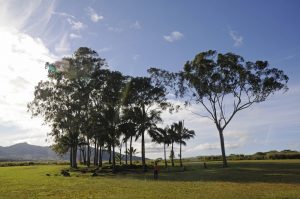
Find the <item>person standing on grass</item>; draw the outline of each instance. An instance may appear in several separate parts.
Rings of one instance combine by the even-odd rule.
[[[154,179],[157,180],[158,178],[159,166],[158,166],[156,161],[155,160],[154,171]]]

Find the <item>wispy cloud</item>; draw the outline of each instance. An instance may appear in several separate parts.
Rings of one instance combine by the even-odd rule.
[[[135,61],[137,61],[139,59],[140,55],[138,54],[134,54],[136,55],[133,55],[132,59]]]
[[[87,9],[87,13],[90,17],[90,20],[96,23],[97,22],[104,19],[105,18],[101,15],[98,15],[93,8],[89,7]]]
[[[112,48],[110,47],[104,47],[98,50],[99,53],[103,53],[106,52],[111,51]]]
[[[130,28],[133,29],[138,30],[142,28],[141,24],[137,21],[134,22],[134,23],[130,25]]]
[[[120,33],[124,30],[122,28],[118,27],[109,26],[108,29],[108,30],[116,33]]]
[[[64,12],[57,12],[53,11],[52,14],[54,15],[58,15],[59,16],[71,18],[75,19],[75,16],[72,15]]]
[[[168,35],[163,36],[164,40],[166,40],[166,41],[171,43],[179,40],[183,38],[184,36],[181,32],[177,31],[174,31],[172,32]]]
[[[68,37],[69,37],[68,33],[65,33],[62,37],[59,43],[55,45],[55,49],[56,53],[60,54],[61,55],[65,55],[69,53],[70,49],[70,43]]]
[[[82,22],[73,20],[74,19],[68,18],[67,20],[70,25],[71,25],[72,29],[76,30],[80,30],[84,28],[84,24]]]
[[[72,33],[69,35],[71,39],[75,39],[82,38],[82,36],[78,34]]]
[[[241,46],[243,44],[243,40],[244,38],[235,31],[230,29],[229,32],[229,34],[231,38],[234,42],[234,46],[237,47]]]

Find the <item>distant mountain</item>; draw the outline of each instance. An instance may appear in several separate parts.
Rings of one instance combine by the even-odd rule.
[[[1,147],[0,145],[0,161],[4,161],[31,160],[49,160],[47,161],[54,160],[63,160],[68,161],[69,159],[69,154],[67,153],[66,155],[62,156],[57,155],[50,147],[46,146],[45,147],[41,146],[31,145],[27,143],[20,143],[6,147]],[[109,154],[107,151],[103,151],[103,157],[102,155],[103,160],[108,160],[109,156]],[[141,157],[133,156],[133,160],[141,160]],[[93,161],[93,148],[91,148],[91,152],[92,158],[91,158]],[[78,161],[79,159],[79,150],[78,152]]]

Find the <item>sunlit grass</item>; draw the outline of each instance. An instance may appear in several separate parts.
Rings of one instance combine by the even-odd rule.
[[[60,176],[60,170],[68,167],[64,165],[48,165],[5,167],[0,167],[0,198],[89,198],[196,198],[210,198],[208,199],[220,198],[300,198],[300,160],[285,160],[283,161],[242,161],[230,162],[230,168],[222,168],[220,162],[212,162],[208,163],[208,169],[204,169],[202,163],[186,163],[186,171],[180,172],[181,168],[170,168],[169,171],[161,166],[159,178],[157,181],[153,180],[153,176],[151,171],[144,173],[135,173],[101,174],[101,176],[91,177],[91,173],[71,172],[71,177],[66,177]]]

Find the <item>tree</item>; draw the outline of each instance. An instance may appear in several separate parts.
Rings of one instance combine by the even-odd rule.
[[[145,132],[156,127],[156,123],[161,121],[160,115],[161,111],[165,109],[170,105],[166,102],[167,100],[164,86],[153,85],[151,79],[146,77],[136,77],[130,79],[127,84],[124,94],[123,103],[125,106],[133,108],[135,117],[135,122],[138,126],[137,130],[138,134],[138,137],[141,137],[141,145],[142,163],[144,171],[146,171],[145,152]]]
[[[174,150],[174,144],[177,140],[178,139],[177,136],[175,128],[175,125],[174,122],[168,130],[167,132],[168,134],[168,138],[169,136],[171,146],[170,157],[172,166],[174,167],[174,158],[175,157],[174,153],[175,155]]]
[[[288,76],[281,70],[274,68],[270,68],[268,61],[245,62],[242,56],[231,53],[222,54],[215,51],[211,50],[197,54],[193,60],[186,63],[182,71],[177,73],[173,73],[163,70],[152,68],[148,70],[156,80],[158,84],[164,84],[173,88],[177,97],[185,98],[187,106],[194,102],[202,105],[207,114],[201,115],[213,121],[219,133],[221,149],[224,167],[228,166],[227,164],[223,132],[235,115],[240,111],[249,108],[251,105],[265,101],[271,95],[278,91],[282,90],[287,91]]]
[[[195,132],[192,130],[188,130],[188,129],[184,127],[184,121],[179,121],[178,123],[174,123],[174,129],[176,133],[176,142],[180,144],[180,155],[179,153],[180,161],[180,165],[182,168],[182,145],[186,145],[186,142],[183,140],[187,140],[194,137],[195,136]]]
[[[34,100],[28,104],[28,109],[32,112],[33,116],[43,116],[45,123],[50,124],[51,130],[49,135],[53,137],[55,142],[54,147],[57,151],[66,152],[67,148],[70,152],[70,163],[71,167],[77,167],[77,147],[79,143],[79,135],[83,133],[86,129],[85,123],[82,123],[86,117],[86,110],[89,98],[90,91],[89,86],[92,73],[105,65],[105,61],[103,59],[99,58],[97,53],[91,49],[83,47],[81,47],[74,53],[72,57],[68,57],[64,58],[60,61],[53,64],[46,63],[46,67],[48,67],[49,76],[48,80],[39,82],[35,89]]]
[[[153,141],[159,144],[163,144],[164,146],[164,157],[165,167],[167,167],[166,150],[166,144],[168,147],[170,143],[171,145],[171,140],[169,134],[168,135],[169,127],[167,126],[164,128],[158,128],[154,130],[151,132],[152,136],[150,136],[154,139],[151,141]]]

